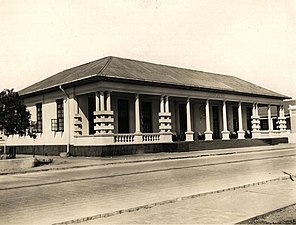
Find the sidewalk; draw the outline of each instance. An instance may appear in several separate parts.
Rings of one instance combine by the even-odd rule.
[[[217,156],[235,154],[254,153],[258,152],[258,153],[266,151],[278,151],[288,149],[296,148],[296,144],[280,144],[273,146],[261,146],[255,147],[235,148],[225,149],[196,151],[186,152],[162,153],[141,154],[137,155],[128,155],[112,157],[72,157],[64,158],[57,156],[46,156],[36,155],[35,157],[40,160],[47,159],[53,159],[53,163],[37,167],[26,169],[21,170],[17,168],[15,170],[5,171],[0,171],[0,175],[34,172],[54,170],[60,170],[67,169],[88,167],[93,166],[100,166],[116,164],[129,163],[156,161],[182,159],[195,158],[213,156]],[[34,157],[29,155],[17,155],[17,158],[23,158]]]
[[[80,223],[83,224],[234,224],[259,215],[294,204],[296,201],[296,193],[295,184],[289,180],[280,180],[265,184],[252,186],[244,188],[211,194],[182,200],[149,208],[144,208],[137,210],[114,215],[109,217],[104,217],[90,220]]]

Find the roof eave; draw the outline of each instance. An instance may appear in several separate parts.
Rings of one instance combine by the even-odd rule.
[[[29,92],[24,94],[19,94],[23,97],[30,97],[38,95],[47,93],[58,90],[60,86],[63,86],[63,88],[74,87],[79,86],[85,84],[91,83],[95,81],[105,80],[108,81],[118,81],[126,83],[131,83],[143,85],[143,84],[147,84],[155,86],[166,87],[171,87],[173,86],[177,88],[182,89],[198,90],[200,91],[222,93],[248,96],[252,97],[256,97],[273,98],[282,100],[287,99],[291,99],[291,97],[283,95],[279,95],[277,96],[273,95],[269,95],[249,93],[236,91],[233,91],[225,89],[219,89],[203,87],[191,86],[187,85],[183,85],[172,83],[165,83],[153,81],[143,80],[130,79],[126,78],[121,78],[112,76],[108,76],[100,74],[95,74],[85,78],[76,80],[75,81],[67,82],[55,85],[45,89],[38,90],[33,92]]]

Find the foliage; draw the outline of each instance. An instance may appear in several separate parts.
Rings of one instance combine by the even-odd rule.
[[[17,134],[21,136],[27,135],[27,134],[31,136],[28,132],[32,126],[30,119],[31,115],[24,104],[23,100],[19,95],[19,94],[12,89],[11,90],[5,89],[7,90],[3,90],[0,94],[0,130],[7,136]]]

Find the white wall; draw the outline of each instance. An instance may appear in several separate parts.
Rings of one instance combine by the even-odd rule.
[[[68,101],[64,93],[60,91],[61,92],[56,92],[43,95],[37,97],[29,98],[25,99],[25,103],[29,111],[31,112],[33,121],[36,121],[36,103],[42,103],[42,132],[37,134],[37,138],[35,139],[28,137],[19,137],[18,135],[10,136],[7,140],[7,145],[29,145],[33,144],[40,145],[65,145],[69,143],[69,137],[69,133],[73,133],[73,122],[71,121],[69,126],[69,116],[68,116],[69,109],[73,103],[73,99]],[[56,99],[62,99],[63,97],[64,103],[64,132],[57,132],[51,131],[51,119],[57,119]],[[72,112],[70,118],[74,119],[74,115]],[[69,92],[70,96],[72,94]],[[72,142],[71,138],[70,142]]]

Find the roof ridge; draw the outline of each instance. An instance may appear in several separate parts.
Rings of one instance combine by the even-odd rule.
[[[109,56],[105,58],[109,58],[108,59],[106,63],[100,70],[97,74],[102,74],[103,72],[109,65],[112,60],[113,56]]]

